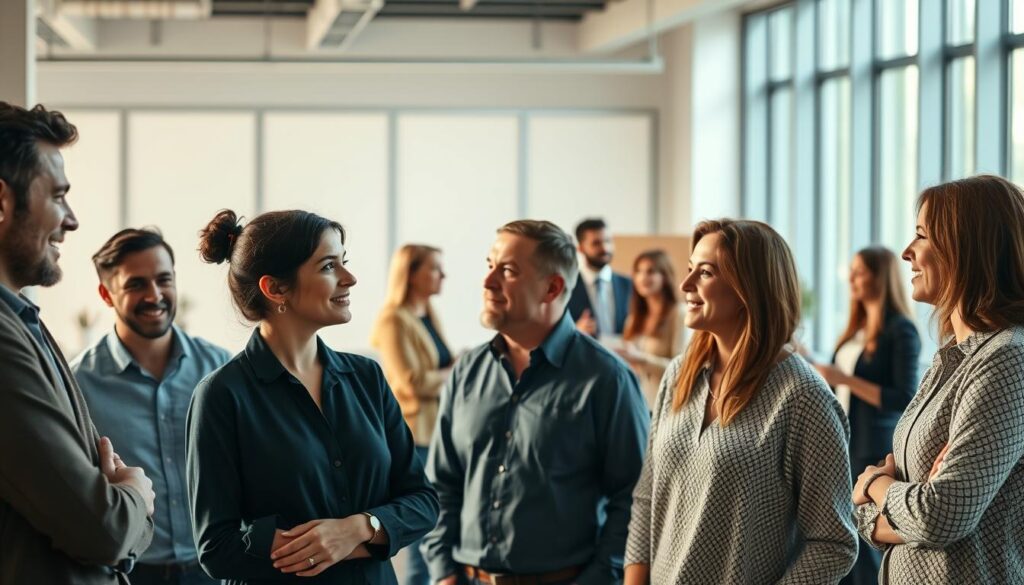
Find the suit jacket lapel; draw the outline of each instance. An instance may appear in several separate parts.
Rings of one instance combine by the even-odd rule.
[[[60,370],[59,374],[64,383],[73,411],[76,423],[88,452],[94,460],[98,460],[98,447],[95,439],[97,439],[94,427],[91,421],[86,403],[77,382],[55,340],[45,325],[41,321],[40,326],[46,340],[54,350],[54,355]]]

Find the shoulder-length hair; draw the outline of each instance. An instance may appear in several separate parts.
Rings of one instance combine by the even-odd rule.
[[[898,314],[911,319],[912,315],[905,288],[902,282],[896,255],[890,249],[880,246],[873,246],[862,249],[856,253],[873,277],[875,293],[881,295],[883,307],[883,314]],[[865,329],[865,354],[871,357],[877,348],[877,339],[884,327],[884,322],[868,323],[867,311],[863,302],[851,298],[848,322],[836,345],[836,350],[855,336],[859,330]]]
[[[756,221],[722,219],[698,223],[691,240],[694,248],[703,237],[716,233],[721,236],[718,258],[719,273],[738,295],[741,302],[741,334],[729,362],[725,364],[720,390],[715,398],[721,426],[728,425],[754,397],[774,366],[782,349],[792,338],[800,317],[800,291],[795,263],[791,251],[781,236],[767,224]],[[690,399],[698,376],[706,364],[713,358],[716,348],[714,336],[706,331],[696,331],[685,356],[673,399],[673,410],[678,411]]]
[[[923,191],[918,200],[918,210],[924,209],[924,227],[931,241],[940,271],[940,290],[935,304],[940,336],[945,341],[953,336],[951,317],[958,309],[964,324],[975,331],[992,331],[1024,323],[1024,194],[1018,186],[1001,177],[990,175],[980,175],[935,186]]]
[[[412,276],[432,254],[442,252],[439,248],[421,244],[407,244],[400,247],[393,255],[390,265],[387,289],[385,300],[385,306],[393,308],[401,307],[409,300],[410,282]],[[428,302],[428,313],[430,308]]]
[[[669,257],[663,250],[655,249],[642,252],[634,260],[632,274],[636,274],[642,261],[650,261],[655,271],[662,275],[663,283],[658,295],[662,298],[662,304],[656,319],[657,326],[652,330],[644,330],[651,309],[650,305],[644,297],[639,294],[635,286],[630,297],[628,313],[624,328],[623,338],[629,340],[643,334],[652,335],[666,325],[669,317],[678,311],[678,299],[676,291],[676,276]]]

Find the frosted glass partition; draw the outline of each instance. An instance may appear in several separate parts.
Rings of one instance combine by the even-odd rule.
[[[339,351],[367,352],[371,325],[385,293],[388,257],[388,118],[386,114],[266,113],[263,128],[265,209],[306,209],[343,223],[347,236],[348,266],[359,282],[352,290],[352,321],[345,325],[328,328],[320,333],[326,342]]]
[[[68,120],[77,126],[80,137],[78,142],[63,151],[66,174],[71,185],[67,200],[80,223],[79,229],[66,234],[59,262],[64,274],[62,281],[54,287],[35,289],[36,301],[41,307],[41,316],[69,358],[75,355],[91,341],[111,329],[113,321],[112,311],[101,300],[97,291],[98,280],[90,258],[108,238],[120,229],[121,137],[120,115],[116,112],[64,110]]]
[[[255,114],[250,112],[138,112],[129,114],[129,140],[128,221],[131,226],[157,225],[175,250],[178,288],[178,324],[186,326],[190,333],[199,335],[234,352],[243,348],[250,332],[231,305],[226,282],[228,266],[203,264],[197,253],[198,233],[219,209],[228,208],[248,217],[253,216],[255,196]]]
[[[457,351],[487,339],[492,334],[479,325],[485,260],[499,225],[516,218],[518,186],[518,119],[513,115],[407,114],[398,117],[397,158],[397,241],[399,245],[410,242],[436,245],[443,249],[447,276],[436,305],[453,350]]]
[[[592,115],[534,114],[529,117],[528,145],[528,196],[527,213],[529,217],[553,221],[571,233],[580,219],[589,216],[603,216],[615,233],[645,234],[651,231],[652,120],[647,114],[596,114]]]

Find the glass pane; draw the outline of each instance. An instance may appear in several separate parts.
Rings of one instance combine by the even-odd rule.
[[[1024,0],[1011,0],[1011,5],[1010,30],[1014,33],[1024,33]]]
[[[1012,180],[1018,183],[1024,182],[1024,48],[1013,52],[1011,58],[1011,70],[1010,75],[1011,97],[1010,152],[1011,156],[1010,169],[1010,176]]]
[[[850,9],[850,0],[819,0],[818,7],[818,19],[819,69],[824,70],[831,70],[846,67],[849,63],[850,33],[851,28]]]
[[[918,72],[916,66],[886,70],[880,76],[879,99],[879,119],[877,152],[879,157],[879,217],[881,242],[895,251],[900,251],[909,243],[914,231],[916,187],[917,145]]]
[[[770,64],[770,77],[772,81],[788,79],[792,74],[793,51],[792,50],[794,37],[793,30],[793,24],[794,12],[792,8],[786,7],[775,11],[769,14],[769,42]]]
[[[770,141],[769,160],[770,188],[769,195],[770,223],[786,240],[792,240],[791,219],[793,212],[793,90],[787,87],[775,91],[770,99]]]
[[[918,43],[918,0],[876,0],[875,4],[878,22],[877,27],[877,56],[882,59],[896,58],[916,54]]]
[[[745,217],[767,222],[768,183],[767,152],[768,117],[767,100],[767,18],[764,12],[747,17],[745,29],[744,66],[744,136],[743,201],[743,213]]]
[[[948,126],[946,150],[946,179],[957,179],[974,173],[975,133],[974,129],[975,111],[975,57],[966,57],[950,62],[947,80]]]
[[[975,0],[947,0],[947,43],[951,45],[959,45],[972,43],[974,39],[975,19]]]
[[[843,77],[826,80],[821,87],[820,104],[819,165],[820,225],[825,226],[818,243],[820,247],[819,282],[815,295],[819,325],[819,350],[827,350],[837,337],[847,316],[848,290],[847,282],[849,262],[852,254],[850,247],[851,237],[851,91],[849,78]]]

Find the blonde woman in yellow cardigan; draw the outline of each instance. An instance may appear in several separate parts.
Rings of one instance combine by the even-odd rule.
[[[404,419],[412,431],[417,451],[425,462],[438,410],[439,396],[454,359],[444,339],[440,325],[430,303],[430,298],[439,293],[445,275],[442,268],[440,250],[431,246],[408,244],[396,251],[391,261],[387,298],[372,331],[371,343],[380,353],[384,374],[399,403]],[[417,542],[407,548],[408,562],[405,585],[429,585],[429,576]]]

